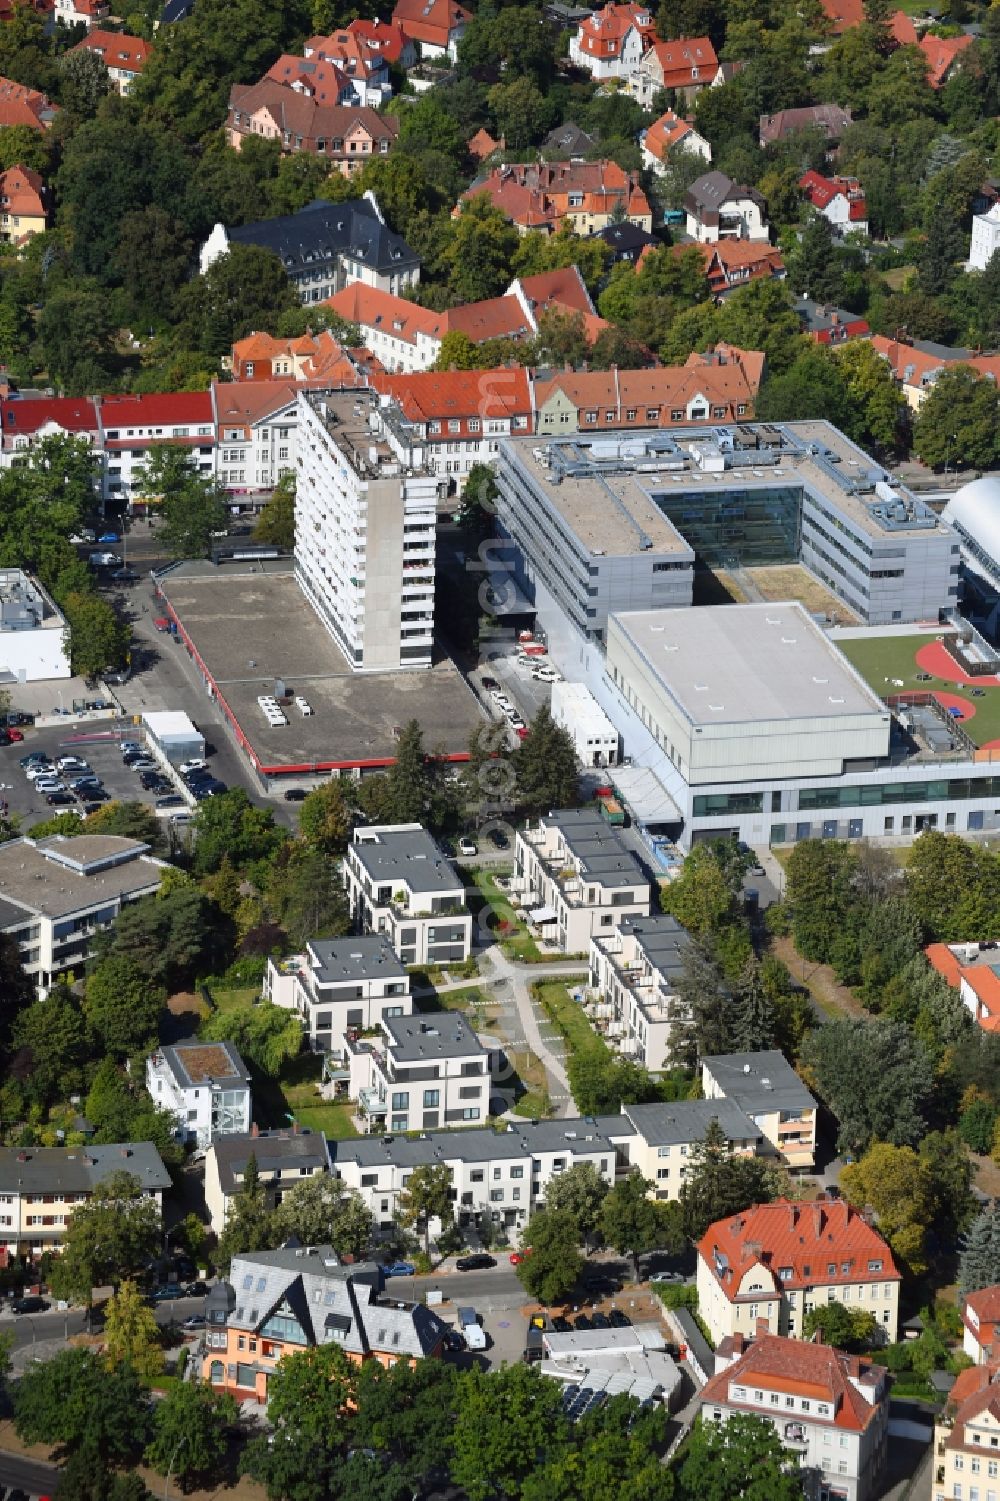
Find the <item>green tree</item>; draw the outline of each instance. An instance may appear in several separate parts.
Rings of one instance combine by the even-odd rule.
[[[803,1338],[810,1339],[818,1333],[822,1342],[841,1350],[859,1352],[871,1346],[877,1327],[875,1315],[866,1310],[849,1308],[835,1299],[831,1302],[819,1304],[805,1315],[803,1323]]]
[[[296,293],[278,256],[272,251],[258,246],[233,243],[227,252],[214,261],[206,272],[185,285],[176,297],[177,336],[183,347],[218,357],[228,352],[233,342],[256,330],[270,328],[283,313],[292,311],[297,305]]]
[[[571,1058],[568,1065],[569,1082],[577,1108],[583,1114],[617,1113],[623,1103],[643,1103],[658,1097],[658,1088],[648,1071],[634,1060],[621,1056],[611,1057],[599,1048],[577,1051]]]
[[[475,542],[492,535],[496,510],[497,489],[494,471],[488,464],[477,463],[472,466],[467,477],[458,514],[458,524],[469,539]]]
[[[284,1238],[294,1236],[304,1245],[331,1245],[341,1255],[363,1256],[370,1246],[372,1233],[372,1215],[361,1196],[340,1181],[320,1173],[297,1182],[285,1193],[276,1212]]]
[[[545,1304],[562,1302],[568,1297],[578,1280],[584,1263],[580,1248],[580,1233],[576,1219],[568,1209],[546,1208],[535,1211],[529,1222],[524,1237],[526,1246],[530,1244],[530,1254],[526,1253],[516,1269],[518,1277],[528,1295]]]
[[[735,1013],[730,990],[718,964],[704,944],[693,941],[682,947],[680,969],[676,982],[680,1006],[677,1024],[671,1035],[671,1058],[693,1069],[700,1058],[731,1052],[736,1046]]]
[[[135,1281],[125,1279],[106,1305],[104,1321],[104,1356],[109,1369],[129,1364],[144,1385],[149,1385],[163,1370],[163,1354],[159,1330],[153,1310],[147,1304]]]
[[[809,416],[820,417],[845,430],[850,430],[853,424],[853,416],[845,380],[835,357],[826,349],[817,345],[803,343],[792,364],[782,373],[774,375],[764,382],[755,405],[755,416],[769,422],[803,420]]]
[[[431,779],[419,721],[413,718],[403,727],[397,744],[395,760],[387,775],[387,791],[394,822],[425,822],[431,799]]]
[[[956,274],[956,265],[962,254],[963,234],[955,216],[944,203],[937,201],[929,211],[925,219],[925,235],[917,257],[919,283],[920,289],[932,297],[941,295],[948,289]]]
[[[357,1372],[356,1411],[351,1441],[359,1447],[370,1448],[391,1458],[402,1470],[412,1486],[417,1486],[433,1472],[447,1465],[452,1443],[454,1398],[458,1372],[453,1364],[435,1360],[422,1360],[411,1366],[404,1361],[387,1368],[374,1361],[364,1362]]]
[[[664,1220],[655,1202],[648,1197],[654,1185],[637,1170],[633,1170],[618,1182],[605,1198],[601,1213],[601,1227],[606,1240],[619,1254],[632,1256],[635,1276],[638,1281],[640,1256],[659,1247],[664,1230]]]
[[[343,887],[338,868],[324,853],[307,847],[300,847],[294,850],[285,870],[281,904],[281,921],[292,943],[301,945],[314,938],[324,938],[348,933],[350,926],[350,919]]]
[[[204,558],[211,550],[213,533],[223,530],[227,519],[223,492],[216,482],[199,474],[190,450],[182,445],[167,443],[154,448],[147,460],[140,486],[141,495],[157,504],[157,528],[173,558]]]
[[[998,1117],[997,1109],[990,1100],[981,1098],[973,1101],[960,1115],[958,1123],[958,1130],[962,1139],[973,1152],[983,1155],[990,1153]]]
[[[789,258],[790,262],[788,270],[789,282],[795,292],[806,295],[820,302],[831,302],[840,306],[844,297],[844,284],[842,267],[838,257],[834,230],[829,220],[821,214],[813,214],[808,218],[795,251]]]
[[[507,148],[516,151],[537,143],[552,118],[551,107],[535,83],[528,76],[522,75],[496,85],[490,89],[487,97],[498,130],[506,142]]]
[[[724,1424],[707,1421],[704,1416],[695,1424],[680,1473],[683,1496],[706,1501],[799,1501],[804,1491],[797,1458],[783,1447],[774,1425],[767,1419],[745,1414],[733,1414]]]
[[[282,551],[291,552],[294,547],[295,525],[295,477],[289,474],[281,476],[271,497],[264,506],[254,528],[253,541],[279,547]]]
[[[588,1244],[599,1229],[603,1204],[609,1190],[609,1185],[592,1162],[583,1161],[574,1164],[549,1182],[546,1190],[545,1203],[547,1211],[565,1211],[571,1215],[576,1226],[578,1238]]]
[[[151,1501],[150,1494],[138,1472],[116,1472],[85,1445],[71,1453],[59,1472],[59,1490],[61,1501]]]
[[[299,1054],[302,1041],[301,1024],[294,1012],[265,1001],[238,1006],[232,1006],[213,1014],[201,1024],[200,1035],[206,1041],[232,1041],[242,1056],[265,1076],[276,1078],[280,1073],[283,1065]]]
[[[130,633],[109,602],[93,593],[72,592],[61,601],[67,624],[68,647],[73,672],[86,678],[95,678],[103,675],[107,670],[120,668],[125,660]]]
[[[90,1303],[94,1286],[120,1282],[123,1277],[143,1264],[157,1249],[160,1238],[160,1213],[156,1202],[146,1194],[138,1178],[123,1169],[110,1174],[98,1184],[89,1200],[75,1208],[66,1229],[62,1254],[54,1263],[50,1276],[50,1285],[55,1296]]]
[[[810,840],[796,843],[787,863],[786,903],[791,913],[793,935],[797,949],[806,959],[823,962],[829,959],[836,936],[843,931],[852,898],[852,884],[855,868],[855,853],[845,842]]]
[[[219,1239],[217,1255],[220,1266],[228,1267],[233,1257],[272,1247],[278,1240],[281,1228],[267,1208],[266,1192],[260,1180],[256,1156],[252,1152],[243,1170],[241,1185],[230,1201],[223,1231]]]
[[[958,1132],[952,1129],[929,1132],[920,1143],[919,1155],[928,1175],[932,1203],[930,1221],[936,1246],[951,1247],[968,1227],[976,1212],[976,1200],[972,1193],[974,1168]]]
[[[311,1442],[319,1452],[329,1447],[330,1436],[338,1431],[346,1405],[353,1398],[356,1388],[356,1375],[344,1352],[336,1345],[324,1345],[285,1356],[270,1377],[268,1391],[269,1421],[276,1434],[289,1433]]]
[[[62,284],[48,294],[38,320],[38,334],[43,358],[51,380],[68,394],[78,395],[102,386],[110,379],[114,329],[107,294],[93,282],[81,280]]]
[[[648,1436],[632,1422],[634,1411],[620,1414],[618,1423],[611,1414],[605,1425],[592,1434],[580,1432],[576,1443],[528,1477],[521,1491],[521,1501],[600,1501],[610,1495],[628,1496],[631,1501],[671,1501],[676,1493],[673,1473],[662,1463],[659,1452],[664,1442],[662,1433]],[[662,1427],[662,1414],[653,1419]]]
[[[757,1157],[735,1156],[717,1118],[713,1118],[707,1127],[704,1139],[692,1148],[680,1192],[681,1215],[685,1234],[694,1241],[700,1240],[710,1224],[730,1216],[752,1205],[770,1202],[782,1191],[781,1175],[772,1165]]]
[[[86,1011],[89,1023],[99,1038],[105,1053],[115,1058],[124,1059],[157,1039],[159,1021],[167,998],[162,987],[144,973],[130,957],[124,954],[112,954],[96,964],[88,977],[86,985]]]
[[[397,1217],[400,1223],[407,1227],[423,1230],[425,1254],[430,1254],[430,1222],[437,1217],[444,1225],[451,1224],[454,1215],[452,1170],[444,1163],[419,1165],[411,1171],[407,1185],[399,1195]]]
[[[64,110],[79,120],[91,119],[97,112],[100,105],[110,92],[110,82],[107,64],[97,52],[87,49],[79,50],[73,49],[59,58],[60,92],[60,101]]]
[[[984,1207],[973,1221],[963,1241],[960,1259],[959,1286],[961,1293],[966,1294],[1000,1283],[1000,1203],[995,1201]]]
[[[268,860],[278,849],[287,837],[276,827],[273,814],[268,810],[253,804],[243,789],[232,789],[226,793],[206,800],[198,809],[195,822],[196,837],[194,853],[194,870],[196,875],[205,875],[217,870],[227,856],[237,870],[242,871],[255,862]]]
[[[987,469],[994,466],[1000,457],[1000,395],[995,381],[979,375],[967,365],[948,366],[933,384],[914,421],[914,446],[922,461],[936,469],[946,465],[958,468],[973,466]]]
[[[451,1479],[465,1491],[470,1501],[494,1501],[518,1496],[526,1479],[543,1460],[551,1461],[565,1449],[569,1435],[560,1386],[539,1375],[536,1367],[517,1363],[486,1374],[477,1367],[462,1372],[456,1387],[455,1419]]]
[[[106,1464],[131,1462],[146,1441],[150,1424],[148,1398],[135,1371],[128,1364],[108,1369],[102,1359],[85,1348],[68,1348],[45,1361],[29,1363],[17,1384],[14,1399],[16,1431],[23,1442],[56,1445],[63,1456],[82,1450],[91,1459]]]
[[[502,295],[510,280],[510,264],[518,243],[518,232],[493,205],[486,194],[478,194],[462,202],[460,215],[453,223],[450,238],[443,256],[450,294],[457,304],[478,301]]]
[[[150,978],[172,990],[179,988],[193,977],[194,972],[211,974],[220,956],[220,941],[225,937],[225,922],[221,913],[191,881],[163,882],[157,894],[139,900],[122,909],[112,928],[97,936],[95,947],[98,959],[112,953],[128,955]],[[202,816],[209,804],[222,803],[234,793],[207,800],[198,813]]]
[[[350,841],[353,825],[353,809],[345,791],[345,783],[335,778],[314,788],[301,803],[299,818],[299,834],[306,842],[325,856],[332,857],[343,855]]]
[[[128,299],[132,315],[137,318],[169,319],[176,295],[188,275],[193,242],[183,223],[159,204],[149,204],[126,215],[121,219],[113,263]]]
[[[859,1157],[874,1140],[899,1146],[917,1143],[925,1132],[925,1111],[931,1095],[932,1074],[925,1050],[907,1026],[881,1018],[871,1021],[856,1019],[836,1019],[808,1034],[803,1047],[803,1063],[811,1070],[820,1094],[839,1122],[838,1148]]]
[[[775,1042],[775,1015],[773,1005],[764,983],[761,964],[753,956],[748,962],[736,986],[732,1009],[732,1031],[737,1051],[753,1052],[767,1050],[773,1047]]]
[[[156,1473],[177,1478],[185,1494],[192,1482],[213,1485],[221,1481],[229,1431],[237,1424],[238,1407],[230,1394],[216,1391],[202,1381],[177,1382],[155,1409],[153,1438],[145,1450],[145,1458]]]
[[[552,809],[576,806],[579,799],[579,768],[571,736],[563,727],[556,724],[547,707],[543,706],[535,717],[528,734],[520,743],[513,755],[518,804],[531,817]]]
[[[867,446],[889,452],[899,446],[904,433],[908,410],[905,396],[896,384],[889,365],[867,340],[855,339],[842,346],[836,357],[839,370],[844,379],[848,397],[856,412],[855,431],[858,440]]]
[[[921,1276],[928,1266],[927,1239],[933,1211],[933,1200],[929,1172],[915,1150],[908,1146],[894,1146],[884,1142],[875,1142],[859,1161],[848,1164],[842,1171],[840,1182],[849,1199],[862,1209],[870,1205],[877,1215],[879,1228],[895,1254],[913,1275]]]
[[[32,1097],[45,1104],[82,1088],[84,1083],[84,1069],[91,1055],[90,1043],[77,998],[65,986],[56,985],[44,999],[20,1011],[14,1020],[12,1039],[14,1058],[10,1066],[16,1076],[23,1079]]]
[[[906,897],[928,939],[943,942],[958,942],[960,931],[985,930],[1000,919],[1000,863],[991,851],[954,836],[927,830],[912,846],[906,870]]]

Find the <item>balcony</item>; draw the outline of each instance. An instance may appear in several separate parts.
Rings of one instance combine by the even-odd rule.
[[[363,1115],[372,1118],[385,1117],[388,1112],[387,1101],[380,1098],[376,1090],[366,1087],[359,1091],[358,1101],[359,1109]]]

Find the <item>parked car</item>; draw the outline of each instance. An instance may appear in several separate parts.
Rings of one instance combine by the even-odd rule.
[[[49,758],[44,752],[36,751],[28,754],[20,759],[18,764],[25,770],[32,765],[43,763],[48,763]]]
[[[415,1273],[415,1265],[407,1261],[398,1261],[384,1266],[383,1271],[386,1278],[401,1276],[413,1276]]]
[[[110,795],[103,786],[83,790],[78,795],[87,801],[87,812],[94,812],[102,804],[110,800]]]
[[[191,1332],[195,1332],[203,1329],[206,1325],[207,1321],[205,1315],[193,1315],[184,1320],[181,1327],[184,1331]]]
[[[563,1316],[556,1315],[551,1320],[551,1327],[554,1332],[572,1332],[573,1327],[569,1320]]]
[[[160,797],[156,798],[154,806],[157,810],[162,809],[181,808],[186,806],[184,799],[179,793],[173,793]]]
[[[308,791],[303,788],[290,788],[283,793],[284,800],[288,802],[303,802],[308,795]]]
[[[455,1265],[457,1270],[463,1272],[493,1268],[497,1264],[495,1258],[486,1253],[481,1252],[468,1255],[457,1259]]]
[[[497,828],[490,831],[489,837],[491,842],[495,848],[502,850],[510,848],[510,841],[506,834],[502,830]]]
[[[627,1316],[619,1309],[612,1309],[607,1316],[610,1327],[618,1329],[630,1327],[631,1322]]]
[[[483,689],[488,692],[492,692],[498,688],[498,683],[492,676],[483,676],[482,681]]]
[[[142,752],[143,746],[138,742],[127,740],[121,742],[119,748],[123,757],[130,752]]]
[[[55,764],[60,772],[71,771],[80,774],[91,770],[89,763],[83,758],[73,755],[58,758]]]
[[[573,1321],[573,1328],[577,1331],[591,1330],[594,1327],[591,1318],[585,1314],[579,1314]]]
[[[76,801],[74,797],[70,792],[63,790],[56,790],[47,794],[46,799],[47,804],[51,806],[66,806],[73,805]]]
[[[178,768],[182,776],[186,775],[192,772],[207,769],[207,763],[204,759],[196,758],[183,762]]]
[[[35,790],[42,795],[46,796],[56,792],[62,792],[66,790],[64,785],[60,779],[52,777],[43,777],[37,779],[34,784]]]
[[[592,1324],[594,1329],[604,1330],[611,1327],[609,1317],[602,1312],[598,1311],[592,1315]]]
[[[31,762],[25,769],[26,778],[30,781],[35,781],[40,777],[53,775],[55,771],[54,765],[46,759]]]
[[[20,729],[7,726],[4,732],[6,736],[7,744],[24,742],[24,734]]]
[[[156,762],[151,758],[145,758],[141,757],[132,759],[128,762],[128,769],[137,774],[145,772],[157,772],[159,768]]]
[[[112,530],[108,530],[98,535],[97,542],[101,544],[110,543],[116,543],[121,540],[121,536],[119,532]]]
[[[207,1282],[199,1279],[189,1283],[185,1290],[186,1296],[193,1297],[203,1296],[207,1295],[209,1288]]]
[[[664,1271],[655,1274],[649,1278],[650,1284],[680,1284],[685,1281],[685,1277],[681,1272],[673,1271]]]
[[[0,746],[5,747],[9,747],[12,742],[9,730],[3,727],[0,727]]]
[[[165,792],[171,787],[171,783],[160,772],[141,772],[140,777],[140,783],[144,791]]]
[[[150,1295],[154,1303],[174,1301],[184,1296],[184,1289],[178,1284],[164,1284],[153,1289]]]
[[[31,1314],[45,1312],[51,1305],[41,1297],[34,1295],[29,1295],[12,1300],[11,1305],[12,1312],[17,1315]]]
[[[461,837],[458,842],[458,851],[460,855],[471,857],[476,856],[478,852],[477,846],[473,840],[466,837]]]

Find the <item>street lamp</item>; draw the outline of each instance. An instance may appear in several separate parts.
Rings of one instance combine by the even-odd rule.
[[[171,1454],[164,1486],[164,1496],[163,1501],[169,1501],[169,1484],[175,1460],[182,1446],[190,1441],[189,1435],[185,1434],[180,1437]]]

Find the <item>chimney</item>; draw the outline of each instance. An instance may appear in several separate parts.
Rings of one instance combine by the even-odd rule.
[[[798,1206],[794,1203],[788,1203],[789,1215],[789,1228],[793,1232],[798,1222]]]
[[[813,1210],[815,1234],[817,1239],[821,1236],[825,1222],[825,1211],[823,1205],[817,1202],[812,1205]]]

